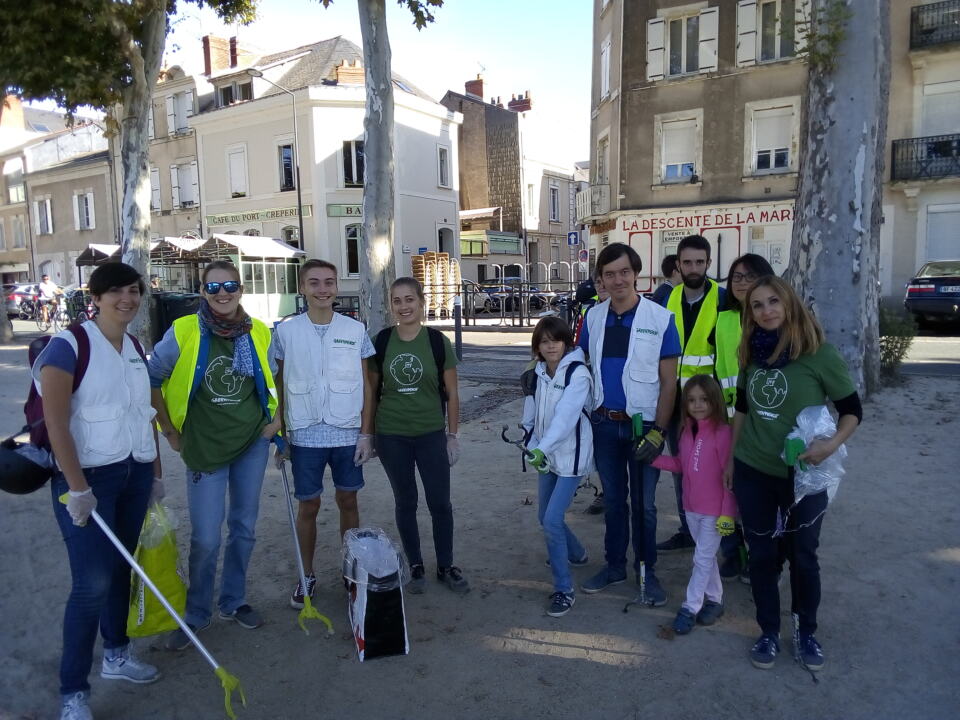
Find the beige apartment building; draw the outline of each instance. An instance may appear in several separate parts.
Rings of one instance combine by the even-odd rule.
[[[594,49],[591,134],[593,169],[589,203],[581,202],[581,208],[589,208],[590,247],[594,250],[614,240],[628,243],[638,251],[645,266],[639,289],[651,292],[659,281],[659,261],[686,235],[699,232],[712,243],[714,260],[710,275],[723,278],[734,257],[746,251],[762,253],[780,272],[786,267],[797,183],[806,67],[796,56],[797,37],[780,24],[783,16],[802,19],[802,0],[714,0],[695,2],[680,0],[595,0]]]

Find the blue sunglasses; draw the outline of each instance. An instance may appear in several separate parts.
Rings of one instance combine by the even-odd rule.
[[[208,282],[204,283],[205,292],[210,295],[214,295],[218,294],[221,288],[230,294],[238,292],[241,286],[240,281],[227,281],[223,282]]]

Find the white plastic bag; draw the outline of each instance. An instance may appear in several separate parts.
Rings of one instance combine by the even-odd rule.
[[[847,456],[847,449],[843,443],[835,452],[818,465],[797,462],[795,466],[795,502],[799,503],[804,496],[826,491],[830,502],[835,495],[841,479],[845,473],[842,463]],[[807,448],[814,440],[831,438],[838,431],[835,422],[826,405],[805,407],[798,415],[796,426],[786,438],[801,438]]]
[[[347,580],[368,586],[373,592],[391,590],[409,581],[409,572],[400,549],[386,534],[382,529],[373,527],[351,529],[344,535],[342,573]]]

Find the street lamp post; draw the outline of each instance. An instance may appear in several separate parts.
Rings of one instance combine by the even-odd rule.
[[[251,78],[259,78],[292,97],[293,112],[294,154],[294,164],[297,199],[297,211],[299,230],[299,240],[302,250],[305,246],[302,197],[299,158],[300,160],[296,97],[295,93],[265,77],[261,71],[250,67],[246,72]]]

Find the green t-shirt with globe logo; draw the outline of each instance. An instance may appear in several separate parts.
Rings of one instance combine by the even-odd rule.
[[[427,330],[424,326],[412,341],[403,341],[395,331],[391,334],[385,353],[382,395],[377,409],[376,420],[376,433],[392,435],[417,436],[444,429],[446,423],[441,406],[437,368],[430,344]],[[456,367],[457,360],[448,339],[444,336],[445,361],[444,369]]]
[[[739,374],[738,388],[745,391],[749,409],[734,452],[737,459],[764,473],[780,477],[788,477],[788,468],[780,458],[785,438],[795,426],[798,414],[806,407],[826,404],[826,400],[840,400],[856,392],[846,364],[835,347],[825,342],[816,353],[801,356],[780,369],[764,369],[752,364]]]

